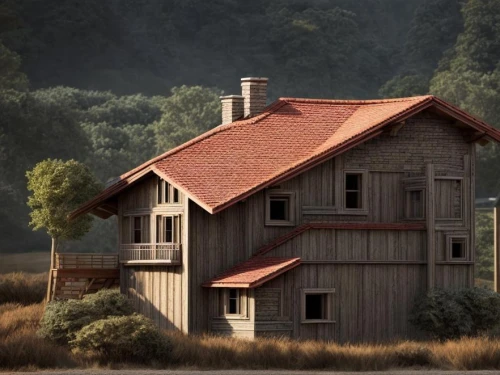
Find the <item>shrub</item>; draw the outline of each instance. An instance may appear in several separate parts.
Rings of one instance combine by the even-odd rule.
[[[0,305],[0,340],[19,332],[30,332],[30,334],[34,334],[37,328],[44,309],[44,303],[36,304],[28,306],[16,305],[12,304]]]
[[[464,336],[475,336],[491,329],[500,321],[500,295],[490,290],[479,288],[470,288],[472,289],[448,290],[434,289],[418,300],[416,302],[410,318],[410,322],[423,331],[440,340],[458,338]]]
[[[19,272],[0,275],[0,304],[11,303],[16,303],[26,305],[42,302],[46,296],[47,288],[47,282],[48,278],[47,274],[30,274]]]
[[[85,351],[94,351],[103,355],[103,357],[112,362],[134,362],[138,363],[161,362],[167,361],[172,348],[170,341],[166,336],[161,333],[151,320],[139,314],[128,315],[130,316],[112,317],[96,321],[82,328],[76,335],[75,339],[70,342],[70,345],[78,350]]]
[[[61,344],[66,344],[75,337],[76,332],[85,326],[95,321],[106,318],[109,316],[119,316],[130,315],[133,311],[130,303],[125,296],[114,290],[102,290],[94,294],[87,296],[82,300],[53,301],[47,304],[46,309],[40,324],[39,335],[52,341]]]

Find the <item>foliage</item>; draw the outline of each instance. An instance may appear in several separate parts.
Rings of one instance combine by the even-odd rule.
[[[115,290],[102,290],[93,295],[85,296],[83,300],[52,301],[47,304],[46,309],[40,323],[40,327],[38,334],[42,337],[59,344],[65,344],[74,338],[77,332],[83,327],[95,321],[106,318],[109,316],[123,316],[132,314],[132,308],[126,297]]]
[[[38,303],[44,300],[46,294],[47,284],[47,274],[28,274],[20,272],[0,275],[0,304],[11,303],[17,303],[23,305]]]
[[[219,97],[216,90],[204,88],[200,86],[187,87],[186,86],[172,88],[172,95],[164,100],[162,110],[163,114],[161,118],[155,125],[156,144],[158,152],[163,152],[187,141],[219,124],[221,120],[221,107]]]
[[[92,174],[89,168],[74,160],[65,161],[48,159],[37,164],[32,171],[27,172],[28,188],[32,193],[28,200],[28,204],[32,210],[31,215],[31,224],[35,230],[45,228],[51,237],[57,239],[79,239],[91,228],[92,219],[88,214],[71,221],[66,217],[80,205],[96,195],[101,190],[101,186]]]
[[[27,89],[28,83],[27,77],[24,73],[20,71],[21,60],[19,55],[9,50],[0,42],[0,90],[9,89],[17,90],[22,91]]]
[[[493,214],[490,212],[484,212],[478,211],[476,215],[475,231],[476,235],[475,239],[476,243],[476,277],[487,280],[493,280],[494,266],[493,246],[494,234],[494,225]]]
[[[454,339],[465,336],[476,336],[489,330],[499,323],[500,315],[500,295],[490,290],[479,288],[470,288],[472,289],[449,290],[434,289],[429,292],[416,301],[409,321],[418,328],[439,340]]]
[[[398,98],[402,97],[411,96],[424,95],[428,93],[428,80],[424,76],[416,75],[408,75],[406,76],[397,76],[387,82],[380,88],[379,93],[382,97],[387,98]]]
[[[70,342],[71,346],[82,351],[94,351],[103,355],[108,361],[115,362],[137,362],[142,363],[159,362],[168,363],[168,358],[172,349],[172,345],[167,337],[161,333],[151,320],[139,314],[135,314],[127,316],[115,316],[96,321],[84,327],[76,334],[75,339]]]

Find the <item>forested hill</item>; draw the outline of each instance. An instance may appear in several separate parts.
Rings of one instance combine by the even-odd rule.
[[[47,247],[45,236],[32,233],[28,226],[25,171],[44,158],[76,159],[87,163],[103,182],[152,157],[218,124],[220,119],[219,95],[240,92],[239,79],[244,76],[265,76],[270,78],[269,97],[290,96],[341,98],[375,98],[434,93],[498,126],[500,107],[500,0],[256,0],[248,1],[226,0],[0,0],[0,252],[33,250]],[[493,167],[500,157],[496,147],[489,147],[481,151],[479,195],[495,195],[500,191],[499,174]],[[100,222],[80,246],[80,250],[100,251],[114,248],[115,241],[108,233],[113,224]],[[106,244],[98,239],[100,233],[109,240]]]

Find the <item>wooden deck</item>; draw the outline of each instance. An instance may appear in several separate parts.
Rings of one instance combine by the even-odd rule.
[[[50,300],[59,299],[77,299],[81,298],[85,295],[94,293],[101,289],[106,289],[115,287],[119,287],[119,283],[120,275],[118,254],[75,253],[57,253],[55,257],[55,268],[51,270]]]

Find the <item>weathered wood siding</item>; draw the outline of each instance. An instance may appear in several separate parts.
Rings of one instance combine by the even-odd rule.
[[[132,300],[135,310],[144,315],[150,318],[161,328],[173,330],[183,330],[182,315],[183,292],[182,273],[182,266],[126,266],[121,269],[122,275],[121,291],[125,294]]]
[[[136,310],[150,318],[159,326],[166,329],[181,330],[187,332],[187,313],[184,308],[187,304],[187,287],[188,281],[185,276],[184,258],[181,266],[165,265],[121,265],[120,280],[121,291],[132,299]],[[151,174],[137,183],[118,197],[119,248],[121,244],[127,244],[131,242],[131,216],[145,216],[143,237],[142,242],[146,243],[155,242],[156,215],[168,214],[181,215],[181,242],[187,245],[187,214],[184,210],[186,199],[179,191],[180,202],[173,204],[157,204],[157,176]],[[185,249],[183,248],[183,259]]]
[[[295,225],[311,222],[367,222],[396,223],[405,222],[405,181],[409,178],[420,178],[425,189],[427,165],[432,165],[435,174],[433,200],[441,206],[435,208],[436,220],[432,222],[432,237],[427,231],[381,230],[343,230],[321,229],[307,231],[269,252],[272,256],[300,256],[304,264],[261,287],[281,290],[280,319],[266,317],[265,309],[272,315],[276,310],[275,301],[264,292],[255,291],[255,322],[238,323],[241,327],[228,330],[242,331],[255,325],[255,336],[274,335],[278,332],[298,338],[317,338],[346,342],[383,340],[399,337],[414,337],[418,334],[408,323],[408,315],[416,296],[427,290],[428,250],[433,253],[435,275],[434,284],[440,287],[453,287],[471,286],[473,282],[473,213],[471,209],[474,195],[474,145],[466,142],[466,133],[450,121],[429,112],[425,112],[407,120],[404,126],[394,135],[389,131],[274,187],[282,191],[295,193]],[[219,313],[217,291],[202,288],[200,284],[230,267],[247,259],[262,246],[291,231],[294,227],[264,226],[266,191],[261,191],[215,215],[210,215],[191,201],[189,205],[189,332],[199,332],[224,330],[217,319]],[[304,324],[300,323],[300,292],[301,288],[335,288],[334,323]],[[341,206],[343,172],[350,169],[367,171],[368,202],[366,213],[347,213]],[[446,237],[452,235],[468,235],[469,250],[467,262],[452,262],[446,258]],[[462,189],[458,190],[448,178],[461,179]],[[461,217],[456,217],[461,203]]]

